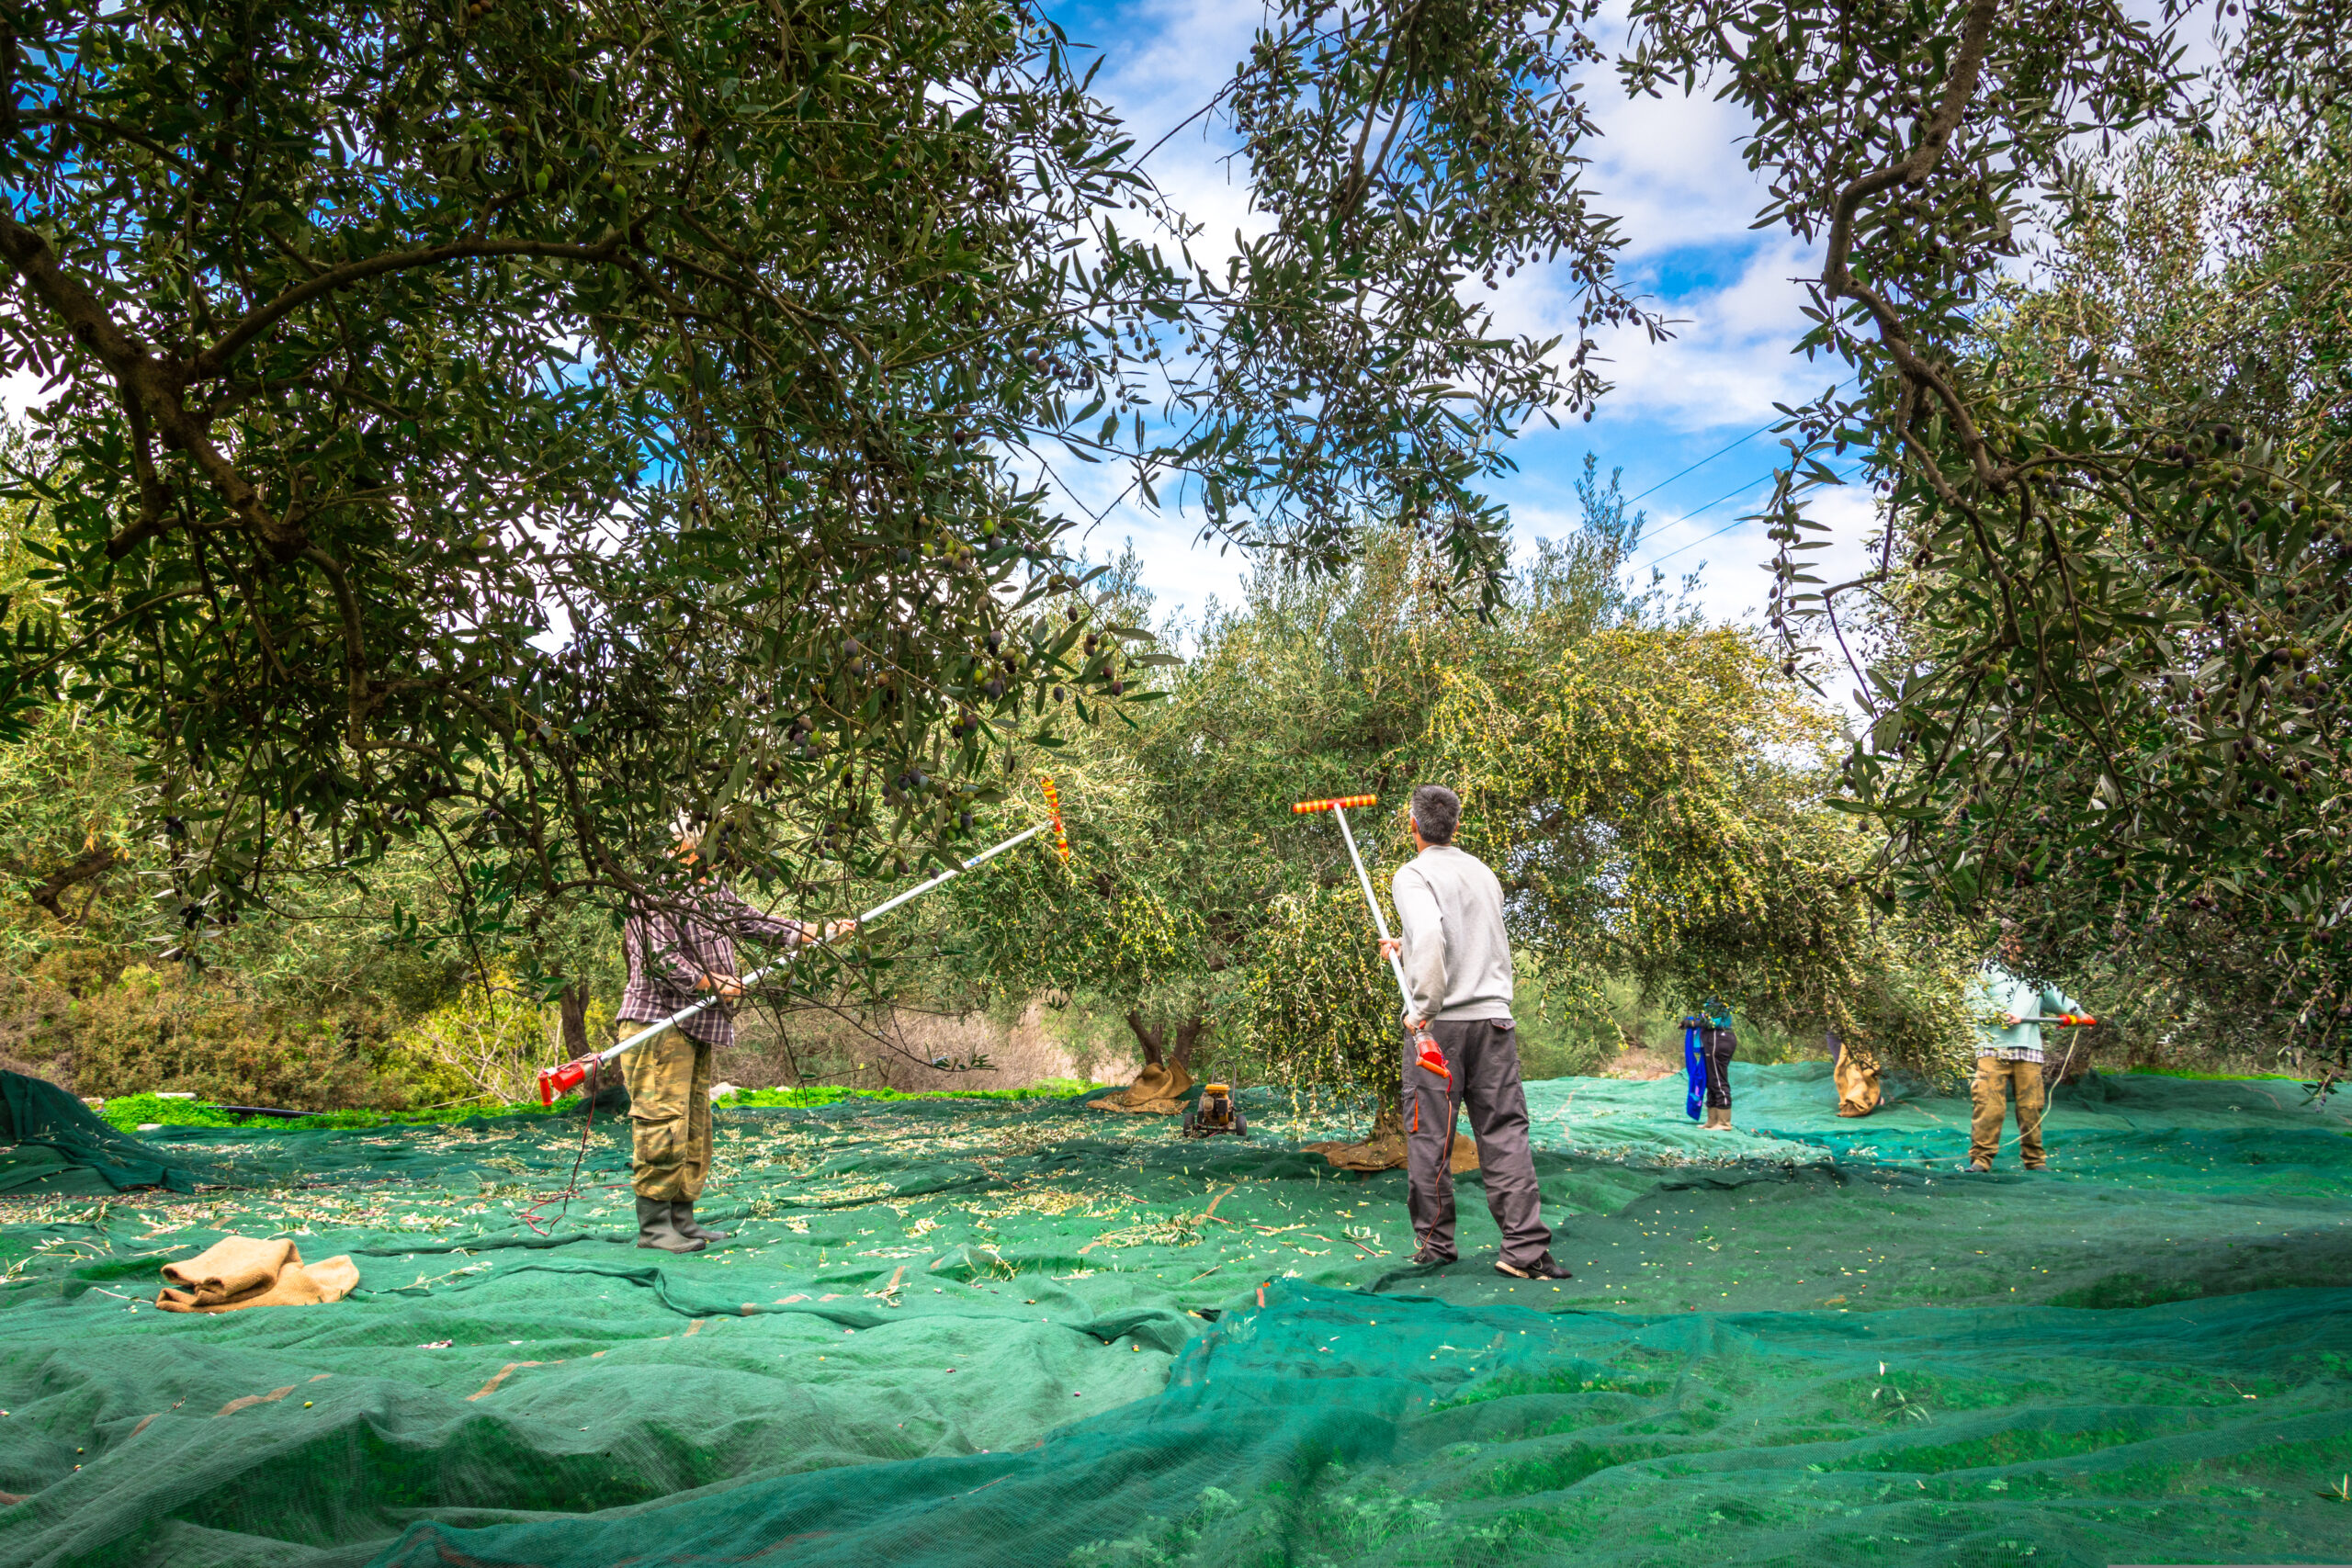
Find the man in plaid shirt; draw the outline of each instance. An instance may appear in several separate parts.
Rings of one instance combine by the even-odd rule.
[[[629,1098],[633,1137],[633,1180],[640,1228],[639,1246],[681,1253],[698,1251],[727,1235],[696,1224],[692,1209],[707,1180],[712,1150],[710,1099],[713,1052],[735,1043],[731,1004],[741,993],[736,948],[739,938],[790,948],[820,939],[816,928],[797,920],[767,916],[702,876],[673,896],[641,902],[631,908],[623,930],[628,978],[618,1015],[623,1032],[661,1021],[701,1001],[712,1004],[619,1056]],[[690,837],[680,843],[678,856],[691,866],[699,860],[697,840]],[[821,941],[854,931],[855,921],[841,920],[823,931]]]

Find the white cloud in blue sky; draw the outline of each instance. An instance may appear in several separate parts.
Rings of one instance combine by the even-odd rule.
[[[1838,378],[1838,369],[1789,352],[1804,329],[1800,278],[1814,271],[1810,256],[1784,233],[1747,229],[1762,200],[1737,145],[1746,116],[1706,96],[1625,101],[1606,65],[1586,76],[1605,136],[1587,145],[1586,182],[1600,210],[1623,217],[1624,276],[1676,324],[1673,342],[1653,345],[1638,332],[1603,340],[1615,388],[1590,423],[1537,424],[1512,447],[1520,469],[1495,488],[1510,510],[1521,549],[1575,525],[1575,484],[1587,451],[1623,471],[1627,494],[1651,491],[1642,563],[1656,560],[1675,578],[1704,565],[1698,602],[1714,617],[1758,618],[1769,586],[1770,543],[1736,518],[1764,494],[1778,438],[1760,434],[1678,479],[1672,476],[1774,419],[1772,404],[1807,399]],[[1073,39],[1103,51],[1095,85],[1148,147],[1205,104],[1227,77],[1265,13],[1259,0],[1097,2],[1046,6]],[[1099,557],[1133,537],[1161,607],[1196,612],[1210,594],[1232,600],[1247,562],[1194,541],[1199,521],[1118,506],[1093,533],[1089,547]],[[1239,167],[1225,160],[1229,140],[1198,121],[1172,137],[1149,164],[1159,185],[1205,231],[1201,244],[1214,250],[1253,225]],[[1543,337],[1573,331],[1575,305],[1565,281],[1536,266],[1503,282],[1494,297],[1500,326]],[[1859,491],[1820,509],[1840,536],[1831,559],[1851,558],[1871,520]],[[1622,5],[1612,5],[1600,38],[1606,47],[1622,28]],[[1080,497],[1100,507],[1107,491]]]

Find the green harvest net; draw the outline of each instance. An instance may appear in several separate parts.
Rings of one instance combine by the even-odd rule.
[[[155,1186],[187,1194],[202,1184],[226,1184],[232,1178],[212,1161],[164,1154],[114,1129],[69,1093],[45,1081],[12,1073],[0,1073],[0,1194],[52,1196],[97,1195]]]
[[[1250,1140],[1182,1141],[1170,1120],[1093,1113],[1076,1101],[921,1101],[719,1113],[719,1168],[701,1212],[736,1238],[682,1259],[634,1248],[625,1151],[608,1119],[520,1118],[420,1129],[158,1134],[149,1160],[240,1171],[235,1191],[13,1201],[0,1210],[0,1562],[35,1564],[326,1565],[1070,1564],[1948,1564],[2352,1562],[2352,1145],[2345,1117],[2285,1083],[2098,1079],[2062,1094],[2048,1122],[2052,1172],[1963,1176],[1966,1105],[1913,1091],[1866,1122],[1838,1122],[1825,1066],[1735,1067],[1737,1134],[1702,1133],[1681,1115],[1681,1086],[1570,1078],[1530,1086],[1548,1212],[1571,1282],[1500,1278],[1475,1176],[1464,1179],[1463,1261],[1412,1271],[1399,1174],[1349,1178],[1295,1144],[1335,1132],[1253,1093]],[[362,1288],[346,1302],[196,1318],[151,1309],[157,1268],[229,1233],[295,1235],[307,1259],[352,1253]],[[583,1201],[548,1203],[584,1152]]]

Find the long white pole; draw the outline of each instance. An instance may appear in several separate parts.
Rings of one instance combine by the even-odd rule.
[[[917,886],[890,898],[858,918],[859,927],[866,926],[901,906],[1012,848],[1051,826],[1051,821],[1039,823],[999,843]],[[684,1009],[596,1054],[596,1061],[609,1061],[624,1052],[705,1011],[723,998],[716,994]],[[741,978],[741,984],[746,987],[791,964],[808,943],[803,942],[776,961]]]
[[[1347,819],[1344,807],[1336,805],[1331,808],[1338,820],[1362,888],[1374,919],[1378,933],[1384,943],[1392,939]],[[1389,964],[1399,989],[1400,998],[1409,1013],[1412,1000],[1397,954],[1387,953]]]

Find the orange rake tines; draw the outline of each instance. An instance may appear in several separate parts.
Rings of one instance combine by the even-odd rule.
[[[1372,807],[1377,803],[1378,795],[1372,794],[1326,799],[1303,801],[1294,804],[1292,808],[1295,814],[1308,814],[1328,811],[1337,808],[1342,809]]]
[[[1040,774],[1041,789],[1047,805],[1056,843],[1056,850],[1061,863],[1067,867],[1070,860],[1071,853],[1059,805],[1057,790],[1050,777]]]

